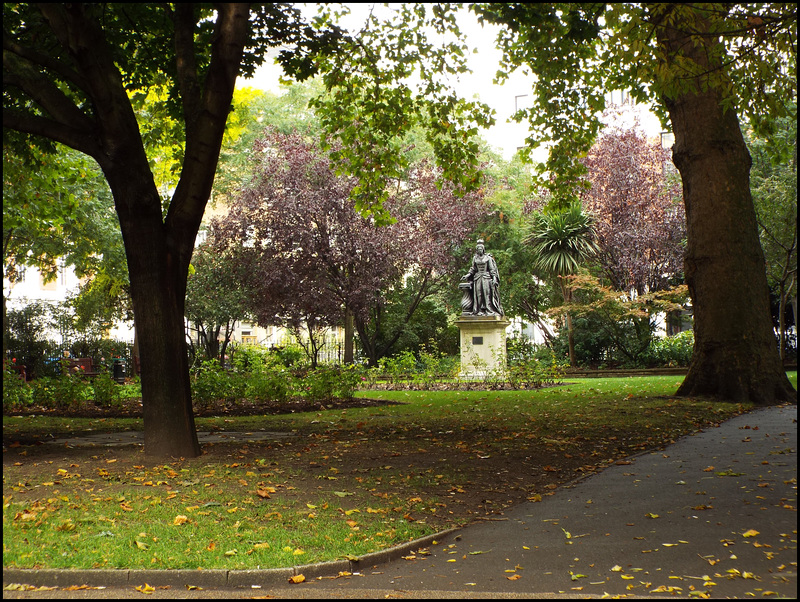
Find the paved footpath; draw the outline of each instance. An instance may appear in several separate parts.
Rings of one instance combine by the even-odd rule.
[[[795,598],[797,593],[797,409],[795,405],[762,409],[731,419],[720,426],[682,439],[665,449],[630,458],[535,503],[522,504],[490,520],[355,563],[345,562],[275,571],[151,571],[4,571],[4,587],[11,583],[61,586],[53,591],[4,591],[4,598],[126,598],[143,596],[134,586],[155,585],[154,598],[552,598],[640,597]],[[68,591],[62,588],[70,584],[106,587]],[[288,578],[302,572],[305,582],[290,586]],[[197,585],[204,589],[187,589],[186,585]]]

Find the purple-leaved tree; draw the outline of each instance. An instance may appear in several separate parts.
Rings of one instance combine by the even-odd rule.
[[[394,220],[390,225],[378,225],[373,217],[360,215],[349,200],[355,179],[335,173],[328,153],[321,150],[315,140],[300,133],[282,134],[268,130],[255,146],[255,156],[259,157],[252,180],[232,205],[228,215],[212,224],[220,248],[232,249],[249,277],[249,306],[260,324],[294,325],[303,322],[311,333],[315,327],[344,324],[351,315],[363,350],[371,365],[390,350],[421,301],[436,293],[458,267],[460,252],[483,214],[479,192],[458,195],[452,185],[440,179],[438,171],[425,162],[412,166],[403,180],[397,182],[384,206]],[[376,320],[390,288],[404,286],[414,287],[404,318],[396,324],[389,338],[378,340]]]
[[[634,291],[640,295],[665,289],[677,283],[683,271],[683,257],[685,245],[685,218],[680,182],[675,178],[668,178],[667,168],[671,165],[670,153],[657,142],[648,140],[641,130],[615,125],[604,130],[583,161],[591,187],[582,194],[582,205],[596,217],[595,231],[600,249],[597,257],[604,275],[614,289],[628,293]]]

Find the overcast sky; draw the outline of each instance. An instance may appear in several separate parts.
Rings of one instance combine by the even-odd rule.
[[[480,26],[474,13],[464,10],[459,15],[459,26],[466,35],[467,42],[470,48],[477,48],[478,52],[470,55],[469,63],[473,73],[460,76],[459,80],[453,83],[455,90],[464,97],[470,99],[477,97],[495,110],[496,126],[482,132],[482,136],[507,159],[511,158],[518,147],[523,145],[527,132],[527,125],[507,121],[519,105],[530,101],[533,77],[523,75],[518,69],[502,86],[493,82],[502,53],[495,48],[496,27],[491,25]],[[281,91],[278,81],[281,74],[280,67],[269,61],[257,70],[253,79],[240,81],[239,85],[250,86],[275,92]],[[352,13],[348,21],[341,24],[345,27],[352,29],[361,27],[372,3],[350,5]],[[649,136],[657,136],[661,128],[656,118],[651,114],[642,117],[642,125]],[[534,153],[534,160],[543,162],[546,158],[546,151],[541,148]],[[302,10],[310,17],[316,13],[315,5],[301,5]]]

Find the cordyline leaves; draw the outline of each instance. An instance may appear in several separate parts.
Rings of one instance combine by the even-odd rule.
[[[535,267],[546,274],[553,276],[563,276],[575,273],[586,259],[595,255],[598,251],[594,230],[594,216],[583,210],[579,202],[574,202],[566,210],[558,212],[537,212],[531,215],[530,231],[525,240],[531,246],[536,259]]]

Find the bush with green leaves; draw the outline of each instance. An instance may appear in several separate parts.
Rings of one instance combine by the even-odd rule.
[[[335,398],[352,398],[361,385],[364,370],[361,366],[353,365],[324,364],[303,372],[301,377],[297,381],[302,395],[314,401],[329,401]]]
[[[510,366],[524,364],[533,359],[537,346],[532,340],[524,336],[511,336],[506,339],[507,355],[507,364]]]
[[[295,387],[294,377],[292,373],[275,354],[268,353],[260,356],[250,355],[248,361],[250,372],[245,374],[246,388],[245,393],[248,399],[258,401],[270,401],[283,402],[287,400],[293,395]]]
[[[394,382],[399,382],[413,379],[417,371],[417,361],[413,353],[407,349],[392,356],[383,357],[378,360],[378,366],[381,373]]]
[[[80,405],[90,400],[93,396],[92,387],[88,380],[76,372],[65,371],[62,375],[55,377],[43,377],[35,379],[30,383],[32,400],[33,404],[39,406],[47,408],[68,408]]]
[[[365,367],[357,364],[339,365],[326,365],[325,367],[336,371],[336,382],[333,393],[335,397],[348,399],[353,398],[356,392],[360,387],[364,379]]]
[[[10,412],[31,405],[33,402],[32,388],[17,371],[4,366],[3,375],[3,406],[4,412]]]
[[[230,365],[233,370],[240,373],[254,373],[266,364],[271,363],[278,357],[265,347],[252,344],[239,344],[234,342],[230,344]]]
[[[649,366],[680,367],[688,366],[693,354],[694,344],[694,338],[692,330],[688,330],[669,337],[653,339],[648,347],[645,357],[645,361]]]
[[[335,390],[337,386],[337,372],[328,366],[318,366],[317,368],[308,370],[298,374],[298,383],[300,386],[300,393],[309,399],[317,401],[327,401],[333,399]]]
[[[436,341],[432,340],[419,350],[419,359],[417,363],[417,373],[414,380],[420,383],[427,388],[440,380],[453,378],[457,373],[460,368],[460,358],[449,356],[440,351]]]
[[[270,350],[283,364],[285,366],[289,368],[299,368],[303,366],[307,363],[307,357],[303,348],[295,344],[292,344],[281,347],[276,347]]]
[[[191,379],[191,389],[193,402],[200,406],[210,406],[218,402],[226,403],[234,401],[245,396],[246,390],[246,379],[240,374],[228,371],[222,368],[217,359],[202,361],[200,366],[195,372]]]
[[[122,390],[120,386],[116,383],[108,372],[102,372],[91,380],[91,385],[95,404],[103,407],[116,406],[121,403],[121,396]]]

